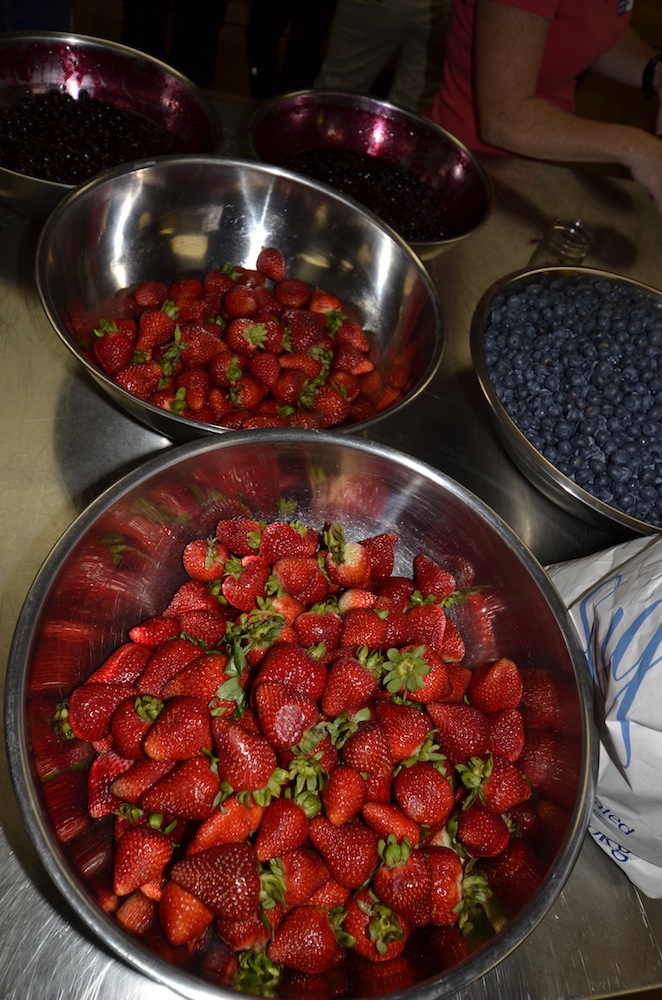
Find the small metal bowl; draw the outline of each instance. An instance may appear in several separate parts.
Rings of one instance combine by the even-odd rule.
[[[471,152],[452,135],[422,115],[376,98],[330,91],[301,91],[272,98],[259,105],[252,115],[249,127],[249,135],[253,151],[259,160],[283,166],[293,154],[322,149],[346,150],[356,153],[365,153],[408,169],[415,177],[433,189],[445,214],[445,232],[436,239],[424,242],[412,242],[412,247],[423,260],[431,259],[477,232],[488,220],[492,207],[492,188],[485,172]]]
[[[60,749],[45,724],[57,705],[125,639],[129,626],[160,612],[184,578],[180,553],[188,540],[210,535],[219,518],[241,509],[267,521],[282,517],[282,505],[311,527],[339,520],[353,539],[393,529],[399,536],[395,574],[411,574],[413,557],[423,550],[436,559],[458,560],[494,598],[494,613],[490,619],[495,649],[524,666],[549,669],[564,691],[562,726],[542,734],[555,745],[563,765],[549,770],[550,780],[538,802],[551,809],[555,819],[538,823],[527,841],[536,860],[537,881],[528,875],[521,885],[515,875],[510,902],[496,892],[502,918],[496,931],[469,943],[464,958],[445,956],[433,931],[410,955],[414,982],[404,988],[393,982],[393,999],[432,1000],[453,996],[512,952],[543,918],[559,894],[581,850],[593,802],[598,746],[592,717],[589,675],[574,627],[547,575],[514,533],[476,497],[443,474],[392,449],[345,436],[292,430],[231,434],[165,450],[106,491],[70,527],[47,558],[32,587],[19,618],[8,661],[5,691],[5,728],[11,774],[23,819],[45,869],[76,913],[108,950],[181,996],[210,1000],[238,996],[221,979],[224,952],[211,941],[185,954],[165,948],[157,932],[144,939],[129,933],[96,901],[108,875],[98,868],[85,877],[88,839],[113,835],[101,819],[84,830],[71,825],[59,840],[48,807],[57,799],[58,776],[72,768],[85,795],[85,757]],[[329,995],[358,999],[371,995],[360,960],[349,964]],[[285,983],[277,994],[293,999],[327,995],[323,978],[321,983]],[[481,624],[481,652],[486,655],[484,628]]]
[[[597,279],[625,289],[640,289],[662,301],[662,296],[659,290],[623,276],[587,267],[555,266],[524,271],[505,276],[487,289],[479,301],[472,319],[471,332],[471,348],[473,363],[479,382],[489,406],[495,430],[505,449],[527,479],[546,497],[565,511],[594,527],[625,536],[650,534],[662,531],[662,526],[649,523],[622,511],[591,494],[558,469],[535,448],[509,415],[495,388],[485,363],[484,348],[484,333],[495,299],[502,293],[511,291],[515,294],[533,284],[552,281],[559,277],[581,281]]]
[[[83,89],[93,98],[145,116],[172,133],[184,153],[211,153],[217,148],[221,134],[221,123],[215,107],[195,84],[177,71],[155,58],[116,42],[80,35],[57,32],[19,32],[0,34],[0,106],[6,107],[17,103],[28,94],[39,95],[56,88],[76,98]],[[0,200],[19,214],[39,220],[46,218],[52,209],[74,186],[16,172],[0,165]]]
[[[409,366],[399,399],[370,419],[344,426],[343,430],[360,430],[406,407],[432,378],[442,357],[444,342],[442,314],[437,292],[425,268],[407,244],[354,201],[288,171],[248,161],[190,155],[182,157],[163,157],[106,172],[74,190],[54,211],[42,231],[37,252],[36,281],[45,311],[60,339],[108,395],[139,420],[174,441],[227,432],[225,427],[193,420],[152,405],[123,390],[92,361],[84,343],[101,318],[113,319],[122,314],[126,293],[143,279],[156,278],[170,282],[188,275],[202,276],[208,269],[228,262],[254,267],[260,249],[265,245],[278,246],[285,256],[288,274],[331,292],[355,310],[378,350],[385,377],[392,366],[400,372]]]

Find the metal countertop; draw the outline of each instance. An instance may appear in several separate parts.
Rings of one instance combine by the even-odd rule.
[[[645,192],[629,180],[508,158],[484,161],[495,187],[494,215],[482,231],[428,265],[439,290],[449,338],[444,358],[433,384],[399,418],[379,424],[370,437],[410,453],[451,475],[487,502],[519,535],[543,564],[594,552],[616,540],[561,512],[523,479],[499,444],[471,366],[468,329],[477,300],[487,287],[507,273],[524,267],[547,220],[554,215],[581,216],[595,235],[595,246],[586,263],[662,288],[662,225]],[[169,442],[140,425],[114,406],[82,371],[52,331],[41,307],[34,281],[34,257],[40,226],[0,206],[0,398],[2,402],[0,556],[0,674],[3,684],[8,650],[21,605],[45,556],[78,513],[108,485]],[[662,986],[662,901],[644,898],[588,835],[577,864],[554,907],[520,947],[492,971],[457,995],[458,1000],[585,1000]],[[76,919],[43,870],[20,819],[4,758],[0,771],[0,1000],[174,1000],[175,993],[150,981],[104,950]],[[241,134],[249,108],[224,102],[220,107],[225,133],[223,152],[247,156]]]

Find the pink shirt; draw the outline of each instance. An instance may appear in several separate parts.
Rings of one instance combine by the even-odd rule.
[[[629,23],[631,16],[626,0],[492,0],[538,14],[550,20],[550,25],[536,95],[566,110],[574,111],[576,79],[616,43]],[[428,115],[472,150],[501,152],[481,142],[478,136],[472,84],[472,46],[475,0],[453,0],[443,81]]]

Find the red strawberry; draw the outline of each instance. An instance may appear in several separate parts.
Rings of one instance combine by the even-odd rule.
[[[285,277],[285,262],[283,254],[281,250],[275,247],[263,247],[258,254],[256,262],[256,269],[261,272],[269,279],[275,282],[281,282]]]
[[[148,279],[138,284],[134,292],[134,297],[137,305],[142,309],[159,309],[168,298],[169,290],[168,285],[160,280]]]
[[[403,916],[396,915],[390,908],[380,901],[367,889],[360,889],[347,902],[347,915],[343,924],[343,931],[354,938],[353,950],[359,955],[373,963],[388,962],[398,956],[405,946],[411,932],[411,927]]]
[[[492,892],[510,916],[527,904],[541,885],[546,875],[545,867],[535,855],[530,846],[521,840],[512,839],[498,856],[484,859],[482,867]]]
[[[225,637],[228,624],[235,612],[230,608],[219,605],[215,610],[197,609],[182,614],[180,621],[182,635],[208,649],[215,649]]]
[[[434,597],[437,601],[456,591],[456,581],[454,576],[449,570],[442,566],[425,553],[419,553],[413,559],[413,572],[415,587],[420,591],[424,598]]]
[[[489,810],[501,814],[507,812],[515,806],[529,799],[531,792],[531,787],[514,763],[501,756],[493,755],[491,772],[482,786],[481,793],[481,799]]]
[[[276,929],[267,949],[268,957],[274,962],[285,965],[305,973],[320,974],[333,966],[343,956],[328,912],[322,908],[308,904],[299,906],[287,912]]]
[[[154,784],[141,796],[140,805],[147,812],[162,813],[192,820],[204,820],[211,814],[220,788],[218,776],[213,772],[210,761],[207,756],[200,754],[179,763]]]
[[[206,406],[212,384],[208,372],[203,368],[188,368],[175,377],[174,387],[178,394],[183,391],[183,399],[187,410],[197,414]]]
[[[120,801],[110,790],[110,786],[114,779],[130,768],[132,761],[121,756],[116,751],[109,751],[98,756],[92,761],[88,773],[87,788],[88,810],[92,818],[98,819],[109,814],[120,805]]]
[[[348,823],[341,826],[335,826],[324,816],[317,816],[310,821],[309,834],[312,844],[321,854],[333,879],[350,889],[358,888],[371,876],[378,864],[377,838],[373,831],[359,823]]]
[[[185,852],[190,855],[222,843],[242,843],[254,834],[258,827],[264,810],[252,800],[242,801],[239,797],[232,795],[224,799],[220,807],[198,825],[192,839]]]
[[[277,880],[282,883],[284,903],[287,907],[296,906],[309,902],[314,893],[329,879],[328,869],[317,852],[308,847],[302,846],[285,853],[279,858],[272,861],[270,867],[278,876]]]
[[[343,612],[340,645],[346,647],[352,647],[365,646],[371,649],[377,649],[385,645],[387,632],[386,615],[373,608],[363,607],[353,607]]]
[[[415,645],[407,644],[398,649],[393,647],[386,652],[387,659],[383,681],[384,687],[392,694],[398,694],[411,700],[422,703],[435,702],[448,696],[452,689],[446,664],[433,647],[426,645]]]
[[[227,290],[223,296],[222,303],[223,312],[228,316],[233,318],[250,317],[254,315],[257,310],[258,306],[257,298],[253,289],[247,285],[243,284],[235,284]]]
[[[169,291],[171,298],[176,301],[183,299],[199,299],[203,297],[204,293],[204,288],[203,283],[196,278],[188,276],[178,279],[171,284]]]
[[[185,760],[198,754],[204,748],[210,749],[212,743],[210,711],[206,702],[199,698],[186,695],[177,695],[168,699],[143,742],[143,749],[146,755],[156,760]]]
[[[196,321],[188,321],[181,330],[181,359],[185,366],[191,368],[207,366],[216,355],[223,353],[228,350],[216,332],[218,328],[213,324]]]
[[[274,521],[265,525],[261,536],[260,553],[265,560],[273,566],[279,559],[287,556],[310,557],[315,555],[318,547],[318,537],[316,531],[299,521],[286,522],[282,521]]]
[[[158,905],[159,921],[168,939],[172,944],[179,945],[184,944],[198,937],[212,922],[214,918],[213,912],[198,898],[185,890],[174,881],[168,880],[165,885]]]
[[[327,549],[325,560],[326,570],[332,582],[344,588],[363,587],[368,584],[370,577],[370,559],[368,551],[358,542],[347,541],[343,525],[337,522],[330,525],[324,533],[324,539]]]
[[[200,656],[201,650],[198,645],[186,639],[176,638],[164,642],[154,650],[143,671],[136,683],[136,691],[140,694],[149,694],[160,697],[165,684],[187,665]]]
[[[87,682],[127,684],[133,684],[141,673],[150,655],[150,650],[136,641],[132,641],[121,644],[104,660],[103,664],[89,675]]]
[[[455,703],[436,702],[427,704],[426,708],[436,730],[436,740],[442,752],[451,764],[461,763],[471,756],[481,756],[486,752],[489,728],[485,714],[473,706],[463,702]]]
[[[139,644],[143,649],[145,655],[142,665],[143,669],[149,657],[150,651],[168,640],[178,637],[181,631],[178,617],[173,615],[166,616],[161,615],[147,619],[129,630],[129,636],[134,644]],[[137,679],[137,676],[132,679]]]
[[[142,757],[138,759],[124,772],[111,783],[110,790],[119,800],[133,804],[138,804],[143,794],[174,767],[173,762],[169,761],[157,761]]]
[[[490,751],[514,762],[518,759],[524,746],[525,730],[522,712],[516,708],[505,708],[492,713],[487,716],[488,730],[487,744]]]
[[[327,669],[321,661],[293,642],[281,641],[272,646],[264,657],[254,682],[255,686],[267,681],[284,684],[294,691],[316,702],[321,698],[327,681]]]
[[[318,565],[317,559],[313,557],[286,556],[277,560],[273,567],[273,575],[284,592],[309,605],[321,603],[326,599],[329,591],[329,586],[327,578]]]
[[[415,926],[421,926],[429,922],[431,913],[432,899],[432,876],[429,863],[424,853],[413,848],[407,839],[399,841],[393,834],[389,834],[385,841],[380,842],[380,855],[382,862],[372,878],[372,889],[382,902]]]
[[[281,373],[281,366],[278,356],[272,353],[263,350],[258,353],[252,355],[247,363],[246,370],[249,375],[257,381],[270,388],[275,384]]]
[[[463,900],[463,891],[462,887],[463,869],[462,861],[458,854],[449,847],[441,846],[430,846],[422,849],[429,863],[432,879],[432,889],[431,894],[432,902],[430,918],[431,923],[438,926],[453,925],[458,921]]]
[[[69,699],[67,719],[68,726],[76,738],[92,742],[100,740],[109,735],[111,718],[118,705],[126,698],[136,693],[132,684],[90,682],[88,681],[73,690]]]
[[[376,582],[391,578],[394,569],[395,551],[399,536],[394,532],[384,532],[362,540],[360,544],[367,550],[370,564],[370,578],[373,586]]]
[[[431,733],[432,723],[426,712],[412,705],[401,704],[389,699],[383,699],[375,703],[375,717],[384,730],[393,761],[399,762],[415,756]]]
[[[409,603],[410,598],[414,591],[414,586],[413,582],[410,578],[396,575],[376,582],[372,588],[375,595],[379,598],[385,599],[400,611],[405,611]]]
[[[388,739],[385,730],[379,723],[370,721],[360,723],[356,731],[351,735],[342,748],[342,754],[344,762],[372,778],[376,776],[386,778],[390,781],[393,770],[393,760]]]
[[[332,610],[320,611],[307,610],[299,614],[293,623],[298,642],[305,647],[310,647],[322,644],[329,650],[334,649],[338,646],[342,624],[342,618]]]
[[[465,850],[474,857],[494,857],[503,851],[509,840],[509,830],[503,818],[475,801],[467,810],[460,810],[457,820],[457,838]]]
[[[114,869],[114,891],[118,896],[127,895],[147,883],[162,877],[166,866],[170,861],[173,850],[173,843],[165,834],[148,826],[128,827],[122,835],[116,845]]]
[[[381,839],[385,840],[392,833],[397,841],[401,841],[406,838],[414,848],[419,842],[421,834],[419,824],[406,815],[396,804],[389,802],[366,802],[361,811],[364,821],[377,835]]]
[[[318,355],[318,347],[310,348],[316,352],[315,357],[312,354],[299,351],[284,354],[279,358],[279,362],[281,371],[286,371],[295,370],[304,373],[308,379],[312,380],[316,379],[321,375],[323,368],[323,363]]]
[[[308,307],[310,311],[323,314],[326,318],[330,312],[342,312],[342,303],[337,297],[326,291],[316,287],[311,293]]]
[[[522,683],[518,667],[513,661],[507,658],[501,658],[496,661],[482,665],[474,670],[467,689],[467,695],[471,704],[484,712],[491,712],[506,708],[516,708],[519,704],[522,694]]]
[[[300,742],[305,732],[319,720],[319,713],[315,701],[277,682],[263,681],[253,692],[253,701],[262,730],[273,746],[278,749],[292,747]]]
[[[368,355],[359,351],[350,344],[337,344],[334,354],[332,366],[333,370],[345,371],[356,376],[371,372],[374,368],[374,364],[370,359]]]
[[[110,724],[110,730],[114,751],[122,757],[131,760],[140,759],[143,755],[143,741],[163,706],[160,700],[148,695],[144,696],[131,695],[120,703],[113,713]]]
[[[179,314],[173,301],[169,300],[157,308],[147,308],[141,313],[138,325],[138,333],[136,343],[136,349],[141,352],[149,351],[153,348],[167,343],[172,340]]]
[[[214,719],[213,724],[215,752],[218,758],[217,767],[220,780],[227,783],[235,792],[254,791],[266,788],[277,767],[276,755],[270,743],[262,734],[248,731],[239,721],[231,720]]]
[[[354,319],[346,318],[336,331],[335,340],[338,345],[349,344],[359,351],[365,353],[369,352],[370,344],[367,335],[361,326]]]
[[[459,630],[453,621],[447,617],[440,653],[443,659],[447,662],[458,662],[464,658],[466,651],[464,641]]]
[[[235,952],[243,952],[250,951],[254,955],[260,954],[260,961],[263,961],[264,950],[282,919],[283,913],[283,906],[277,901],[274,906],[268,909],[262,907],[243,919],[234,919],[218,916],[214,922],[214,927],[221,941]]]
[[[358,814],[366,802],[367,794],[366,784],[360,772],[346,765],[338,764],[330,773],[324,785],[321,794],[325,817],[335,826],[340,826],[348,822]]]
[[[189,695],[210,702],[215,695],[218,689],[227,679],[225,672],[225,667],[228,662],[228,658],[225,653],[213,652],[194,659],[164,684],[162,691],[162,697],[166,699],[176,695]]]
[[[214,385],[226,389],[231,388],[241,377],[247,365],[248,358],[229,351],[225,346],[224,349],[213,356],[209,362],[208,367],[209,374]]]
[[[239,919],[247,917],[258,908],[260,895],[259,867],[254,849],[248,843],[238,844],[221,844],[175,862],[171,871],[171,877],[176,883],[199,899],[216,915]]]
[[[326,676],[321,703],[322,710],[327,717],[333,718],[350,709],[365,704],[379,691],[379,678],[382,658],[369,655],[366,649],[366,655],[351,656],[348,650],[335,659]]]
[[[267,562],[258,556],[245,556],[241,561],[231,558],[226,563],[225,569],[227,574],[223,581],[222,587],[223,595],[230,605],[241,611],[249,612],[256,606],[258,598],[265,596],[265,590],[270,574],[270,568]]]
[[[290,798],[283,797],[272,800],[265,808],[255,840],[255,850],[259,861],[264,862],[301,846],[306,840],[308,835],[309,821],[302,807]]]
[[[415,606],[406,611],[407,625],[407,642],[411,645],[425,645],[430,646],[441,655],[443,648],[443,643],[447,621],[446,616],[440,606],[436,604],[424,604]]]
[[[223,339],[228,350],[241,356],[251,358],[259,348],[264,348],[267,335],[265,327],[261,323],[256,323],[250,318],[246,316],[232,318],[224,330]],[[277,372],[279,368],[277,359],[275,359]]]
[[[451,782],[434,763],[422,761],[402,768],[396,775],[393,782],[393,789],[396,800],[403,812],[417,823],[435,829],[442,827],[446,822],[455,804],[455,796]]]
[[[197,579],[189,579],[177,589],[163,613],[163,617],[178,616],[193,610],[207,609],[214,610],[218,608],[218,601],[205,582]]]
[[[310,896],[310,902],[315,905],[321,906],[329,912],[337,907],[343,908],[350,894],[350,890],[340,884],[330,877]]]
[[[284,306],[296,309],[303,309],[307,304],[310,297],[310,288],[305,282],[299,279],[291,278],[284,278],[275,284],[274,289],[275,294],[279,302]]]
[[[130,364],[135,351],[135,331],[130,336],[115,322],[101,321],[99,327],[95,329],[95,339],[93,345],[94,355],[106,373],[111,375]]]
[[[325,383],[318,388],[310,405],[310,410],[318,422],[318,426],[325,429],[341,425],[347,421],[350,415],[350,403],[341,392],[330,383]]]
[[[215,534],[218,541],[226,547],[233,554],[242,558],[247,555],[256,554],[259,549],[261,537],[262,526],[258,520],[245,517],[237,517],[235,518],[224,518],[217,524]]]

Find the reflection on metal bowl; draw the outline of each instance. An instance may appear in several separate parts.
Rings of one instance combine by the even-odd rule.
[[[253,114],[250,125],[250,138],[256,156],[262,161],[283,166],[297,154],[323,150],[343,150],[353,154],[366,154],[410,171],[416,180],[431,188],[437,199],[437,205],[443,218],[444,232],[437,237],[410,243],[422,260],[431,259],[477,232],[489,218],[492,206],[492,192],[489,180],[473,154],[450,134],[425,117],[377,98],[328,91],[302,91],[275,97],[260,104]],[[399,201],[395,195],[392,202],[397,206]]]
[[[28,94],[39,96],[54,88],[75,98],[84,90],[90,97],[146,117],[172,134],[182,153],[212,153],[217,147],[221,133],[221,124],[215,107],[196,85],[177,71],[151,56],[115,42],[82,35],[54,32],[21,32],[0,34],[0,105],[5,108],[17,103]],[[42,179],[2,167],[0,154],[0,200],[17,212],[33,219],[44,219],[61,199],[75,185]],[[146,149],[141,155],[152,155]]]
[[[293,431],[258,431],[187,443],[164,452],[111,487],[76,520],[47,558],[28,596],[18,622],[10,654],[6,682],[6,731],[11,772],[23,818],[45,868],[78,915],[108,948],[153,979],[197,1000],[236,996],[222,978],[223,954],[208,938],[187,956],[166,947],[156,931],[142,940],[125,931],[94,897],[107,876],[98,871],[86,882],[86,845],[95,837],[112,836],[113,826],[102,818],[57,838],[50,808],[57,799],[58,775],[72,768],[84,797],[88,757],[70,758],[45,725],[57,706],[126,637],[129,626],[160,612],[184,577],[181,554],[186,541],[212,533],[219,518],[239,510],[266,521],[278,519],[285,499],[293,516],[318,529],[328,521],[341,521],[352,539],[394,529],[399,536],[395,574],[410,574],[414,555],[422,551],[441,561],[453,560],[495,599],[489,626],[494,649],[525,667],[544,670],[563,691],[563,713],[553,728],[531,734],[532,744],[543,745],[548,776],[531,801],[540,816],[526,839],[526,854],[534,863],[523,882],[513,873],[507,885],[495,890],[500,916],[497,927],[450,957],[443,945],[445,927],[430,928],[418,935],[411,962],[412,980],[396,994],[431,1000],[452,995],[505,958],[538,924],[557,897],[581,849],[593,801],[597,746],[592,720],[588,673],[573,627],[546,574],[515,535],[483,503],[444,475],[394,450],[339,435]],[[347,982],[332,995],[360,998],[372,994],[361,961],[347,963]],[[292,998],[312,995],[294,981],[277,992]],[[478,637],[466,620],[464,627],[469,641]]]
[[[143,279],[158,278],[170,283],[181,277],[201,277],[210,268],[221,268],[226,262],[253,267],[263,246],[277,246],[285,256],[288,275],[335,294],[356,313],[376,349],[383,377],[398,388],[391,403],[366,419],[344,425],[345,430],[357,430],[393,414],[411,402],[431,380],[440,362],[444,344],[442,310],[431,278],[409,246],[350,199],[282,169],[248,161],[190,155],[182,157],[164,157],[107,172],[74,190],[55,210],[43,229],[37,253],[36,280],[44,308],[59,337],[106,393],[139,420],[174,440],[227,432],[225,426],[197,421],[153,405],[122,389],[94,363],[84,342],[101,318],[110,319],[120,317],[129,292]]]

